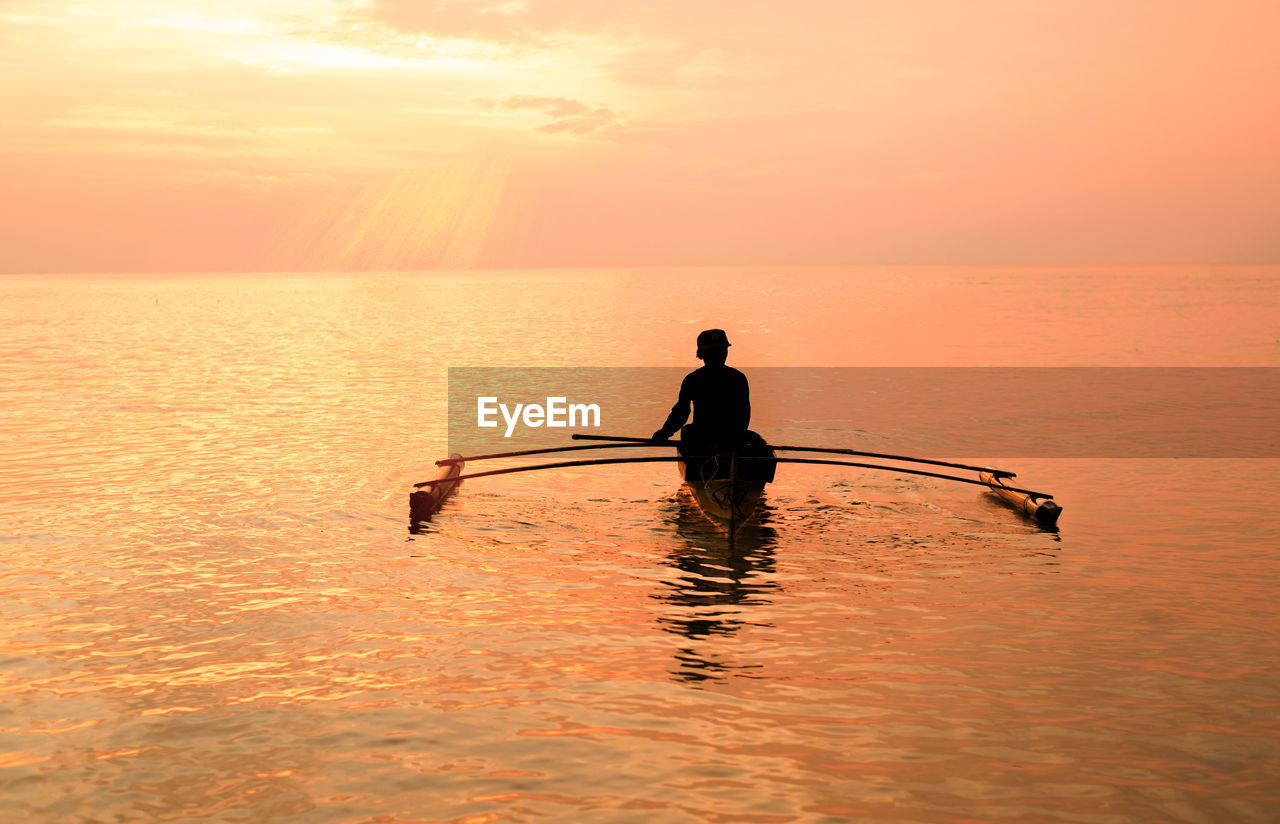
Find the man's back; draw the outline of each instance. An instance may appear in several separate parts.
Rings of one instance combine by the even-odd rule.
[[[710,436],[715,437],[740,433],[748,428],[750,417],[749,390],[747,378],[739,371],[724,364],[704,366],[687,375],[682,384],[679,398],[692,404],[693,424]]]

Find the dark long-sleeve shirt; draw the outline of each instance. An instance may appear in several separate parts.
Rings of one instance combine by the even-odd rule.
[[[682,382],[679,397],[660,431],[668,438],[683,426],[688,417],[692,406],[693,422],[706,436],[717,437],[739,435],[748,428],[750,421],[749,385],[746,377],[739,371],[725,365],[708,365],[700,368],[686,376]]]

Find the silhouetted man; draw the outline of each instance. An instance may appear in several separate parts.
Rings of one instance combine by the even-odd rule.
[[[655,440],[668,440],[677,430],[681,430],[681,440],[711,447],[737,448],[747,436],[750,414],[749,390],[747,378],[739,371],[725,365],[729,343],[723,329],[701,331],[697,339],[697,356],[705,365],[686,376],[682,382],[678,398],[663,426],[652,435]],[[693,422],[684,427],[692,405]]]

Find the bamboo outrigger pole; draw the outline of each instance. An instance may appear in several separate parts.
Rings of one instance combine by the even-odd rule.
[[[499,469],[427,481],[414,484],[415,489],[476,478],[548,469],[618,464],[674,462],[702,460],[712,456],[684,456],[680,457],[654,457],[599,459],[569,461]],[[989,488],[992,486],[982,481],[945,474],[885,465],[815,459],[791,458],[773,458],[742,456],[736,460],[745,461],[756,461],[771,460],[780,463],[792,463],[843,466],[916,475],[954,481]],[[1052,494],[1015,487],[1002,487],[1011,491],[1041,498],[1052,499]],[[450,459],[456,462],[471,459]]]
[[[840,448],[823,448],[800,446],[791,446],[768,444],[772,449],[782,451],[808,452],[838,454],[919,463],[980,472],[987,472],[998,478],[1008,478],[1017,477],[1014,472],[978,466],[913,457]],[[575,433],[571,437],[575,440],[595,440],[656,446],[676,446],[678,441],[656,441],[640,438],[579,434]]]
[[[854,462],[798,458],[759,458],[744,456],[738,460],[773,460],[779,463],[843,466],[894,472],[954,481],[992,489],[992,483],[958,476],[900,467]],[[1038,498],[1052,499],[1053,495],[1049,493],[1002,485],[1000,488]],[[994,474],[984,468],[983,472]]]
[[[419,488],[431,486],[441,483],[466,480],[475,478],[547,469],[600,465],[638,463],[674,462],[687,459],[678,457],[644,457],[642,458],[624,458],[569,461],[518,467],[513,467],[468,474],[446,479],[437,479],[414,484],[414,488]],[[461,458],[465,462],[471,458]]]

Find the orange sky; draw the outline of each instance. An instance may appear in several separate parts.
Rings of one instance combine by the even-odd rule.
[[[0,272],[173,271],[544,266],[865,263],[1280,262],[1280,4],[1272,0],[441,0],[332,0],[95,0],[91,3],[0,0],[0,165]]]

